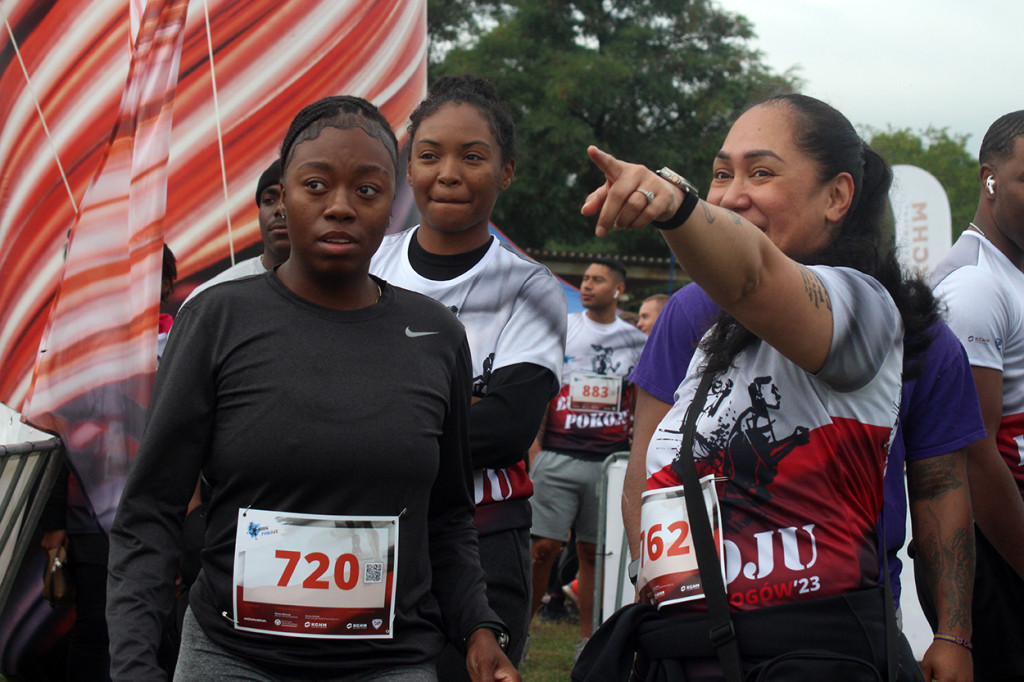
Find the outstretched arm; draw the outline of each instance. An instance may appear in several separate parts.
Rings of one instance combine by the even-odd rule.
[[[690,277],[701,286],[712,300],[732,315],[748,329],[803,369],[812,372],[821,371],[830,350],[833,328],[831,303],[824,286],[814,273],[783,254],[757,227],[730,211],[701,202],[680,227],[662,231],[664,238]],[[583,215],[598,215],[596,234],[604,237],[612,228],[639,229],[654,221],[666,221],[675,215],[685,197],[682,191],[641,165],[626,163],[592,146],[587,149],[591,159],[606,175],[606,183],[590,194],[582,208]],[[641,191],[654,194],[650,202]]]

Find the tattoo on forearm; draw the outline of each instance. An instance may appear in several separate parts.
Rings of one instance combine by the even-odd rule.
[[[951,592],[948,598],[950,602],[949,621],[951,626],[965,626],[969,629],[971,624],[970,615],[971,611],[970,602],[974,584],[975,548],[972,529],[960,529],[951,538],[949,554],[953,576],[951,587]]]
[[[930,514],[932,532],[924,532],[915,538],[915,544],[935,606],[940,625],[944,628],[971,628],[971,611],[970,602],[974,581],[974,538],[970,529],[960,528],[948,535],[943,530],[939,517]]]
[[[962,455],[950,454],[909,462],[907,468],[908,492],[910,502],[935,499],[949,492],[962,488],[965,484],[960,472],[961,468],[960,463]]]
[[[967,510],[969,503],[967,488],[964,451],[907,462],[908,495],[913,513],[915,543],[926,580],[942,627],[971,629],[971,598],[974,582],[975,551],[973,530]]]
[[[700,204],[702,208],[706,222],[709,224],[713,224],[716,220],[716,216],[714,214],[711,210],[710,205],[706,202],[700,199]]]
[[[820,308],[824,305],[825,309],[832,310],[830,298],[825,288],[819,279],[808,268],[801,266],[801,273],[806,292],[810,300],[816,308]]]

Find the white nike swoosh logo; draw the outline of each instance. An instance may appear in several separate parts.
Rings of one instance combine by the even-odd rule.
[[[410,338],[414,338],[424,336],[438,334],[438,331],[420,331],[422,332],[413,331],[408,327],[406,327],[405,332],[406,336]]]

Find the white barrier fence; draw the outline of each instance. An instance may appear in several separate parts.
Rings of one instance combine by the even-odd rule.
[[[18,413],[0,403],[0,613],[4,610],[20,565],[32,542],[32,533],[41,515],[49,493],[60,471],[63,458],[60,440],[21,423]]]

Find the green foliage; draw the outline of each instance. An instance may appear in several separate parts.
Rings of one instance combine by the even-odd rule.
[[[433,22],[444,23],[446,11],[461,28],[431,35],[433,45],[446,40],[444,59],[431,67],[429,78],[471,72],[490,78],[514,111],[520,138],[520,158],[514,183],[498,202],[492,219],[522,246],[544,248],[553,243],[592,243],[594,220],[580,216],[579,209],[586,195],[605,180],[587,158],[586,145],[595,144],[623,159],[656,167],[668,165],[706,188],[713,157],[734,118],[751,103],[769,95],[793,90],[794,78],[770,73],[747,43],[754,35],[746,18],[724,12],[708,0],[510,0],[506,3],[449,0],[431,1],[427,12],[435,11]],[[603,249],[663,257],[668,251],[655,231],[616,233]],[[477,13],[473,21],[464,21],[467,6]]]
[[[471,44],[477,36],[486,31],[485,27],[494,23],[494,17],[501,3],[487,0],[428,0],[427,27],[430,43],[428,54],[428,63],[432,66],[441,62],[448,50],[457,44]]]
[[[952,235],[954,241],[973,218],[977,207],[979,191],[978,174],[978,161],[966,149],[967,135],[950,134],[947,128],[938,129],[930,127],[915,134],[911,129],[889,129],[885,132],[869,130],[871,146],[891,164],[906,164],[920,167],[935,176],[945,189],[950,203],[952,224]]]

